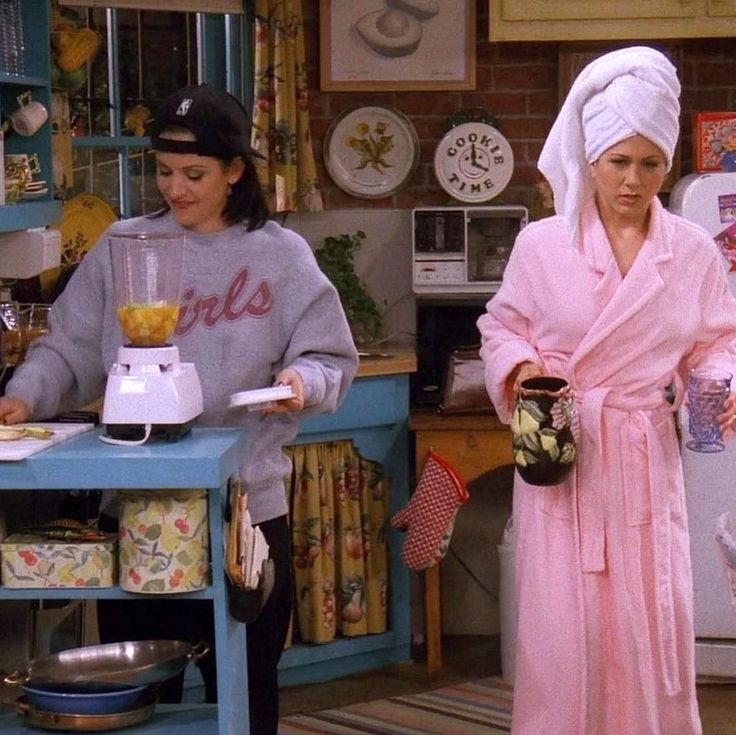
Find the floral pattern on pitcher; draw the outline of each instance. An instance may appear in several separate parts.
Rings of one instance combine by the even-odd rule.
[[[566,381],[556,378],[542,377],[524,381],[514,409],[510,426],[512,433],[512,443],[514,463],[522,478],[531,485],[557,485],[568,473],[576,459],[577,413]]]

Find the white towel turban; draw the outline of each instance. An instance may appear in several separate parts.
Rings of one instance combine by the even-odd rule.
[[[574,241],[577,233],[579,213],[582,206],[593,197],[594,187],[589,165],[610,147],[638,133],[653,142],[664,152],[669,170],[679,133],[679,103],[680,85],[675,68],[662,53],[648,47],[638,46],[621,49],[599,57],[582,70],[575,80],[546,140],[537,165],[552,187],[556,212],[565,218]]]

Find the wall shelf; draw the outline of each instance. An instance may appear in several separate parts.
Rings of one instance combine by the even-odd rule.
[[[26,0],[22,3],[24,38],[24,64],[26,73],[18,75],[0,72],[0,113],[8,117],[18,106],[17,97],[27,91],[31,91],[33,100],[39,101],[51,112],[50,59],[50,5],[48,0]],[[46,226],[59,221],[61,217],[61,202],[53,200],[53,176],[51,130],[51,123],[49,119],[33,136],[25,137],[13,132],[5,135],[4,154],[37,154],[42,171],[37,175],[37,180],[46,180],[49,191],[43,199],[0,206],[0,232],[6,232]]]
[[[62,202],[58,200],[22,202],[0,206],[0,232],[5,232],[40,227],[60,221],[62,208]]]

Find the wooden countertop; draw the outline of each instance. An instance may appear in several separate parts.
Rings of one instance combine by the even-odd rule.
[[[361,354],[357,377],[369,377],[393,374],[416,372],[417,368],[416,352],[412,348],[403,346],[399,347],[386,346],[383,350],[373,349],[359,350]]]
[[[415,408],[410,411],[410,430],[415,431],[487,431],[510,432],[509,426],[501,422],[495,414],[449,415],[442,415],[437,413],[436,409]]]

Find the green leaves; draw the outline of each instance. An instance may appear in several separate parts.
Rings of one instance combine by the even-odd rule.
[[[366,235],[362,230],[358,230],[353,234],[344,234],[326,237],[321,246],[314,252],[318,265],[333,284],[337,290],[345,313],[352,330],[356,343],[371,343],[379,337],[381,328],[381,316],[375,301],[368,293],[365,285],[355,272],[354,253],[361,247]]]

